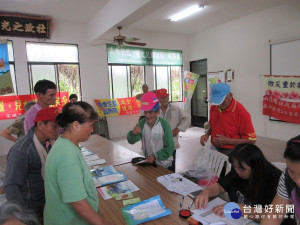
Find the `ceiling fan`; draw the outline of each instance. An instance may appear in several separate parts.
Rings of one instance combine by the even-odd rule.
[[[121,48],[125,45],[123,44],[131,45],[142,46],[146,46],[146,43],[136,42],[137,41],[140,39],[135,37],[133,38],[127,38],[124,36],[122,36],[120,32],[122,28],[123,27],[119,26],[117,28],[119,31],[119,35],[115,36],[114,35],[113,42],[114,44],[115,42],[118,46],[119,47]]]

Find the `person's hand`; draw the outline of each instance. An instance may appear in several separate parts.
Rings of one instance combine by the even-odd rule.
[[[224,217],[224,208],[225,204],[221,205],[220,205],[213,208],[212,211],[213,212],[217,215],[222,216],[220,217]]]
[[[176,129],[173,129],[172,134],[173,132],[173,137],[176,137],[180,131],[178,128],[174,128]]]
[[[196,197],[195,201],[195,205],[197,209],[201,209],[202,206],[205,209],[207,206],[209,198],[208,193],[208,191],[204,190]]]
[[[226,136],[217,134],[213,139],[214,145],[217,146],[221,146],[227,144],[227,142],[228,138]]]
[[[150,155],[152,156],[150,156],[147,158],[147,162],[149,162],[149,163],[153,164],[155,160],[154,156]]]
[[[208,140],[209,139],[209,135],[207,134],[205,134],[200,137],[200,142],[202,146],[205,146],[205,144]]]
[[[141,129],[137,123],[135,127],[134,127],[132,131],[133,135],[137,135],[137,134],[141,133]]]

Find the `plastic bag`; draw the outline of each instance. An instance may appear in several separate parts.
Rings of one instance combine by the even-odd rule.
[[[191,169],[182,174],[183,176],[197,184],[204,187],[208,186],[218,181],[218,177],[216,173],[212,170],[210,168],[207,155],[205,154],[208,154],[208,151],[204,151],[204,149],[209,149],[209,151],[213,151],[217,150],[213,147],[209,141],[208,141],[205,146],[206,147],[201,147],[201,149],[196,152],[194,157],[194,161]]]
[[[195,169],[186,171],[183,175],[183,176],[192,181],[196,183],[201,186],[205,187],[210,185],[218,181],[218,176],[212,170],[201,165],[201,166]]]

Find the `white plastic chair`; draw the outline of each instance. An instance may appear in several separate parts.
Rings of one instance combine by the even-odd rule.
[[[286,163],[278,162],[272,162],[273,165],[282,171],[284,171],[286,168]]]
[[[196,168],[198,166],[202,165],[212,170],[220,177],[225,161],[226,163],[225,176],[231,169],[231,164],[230,164],[228,156],[225,155],[215,150],[213,150],[209,148],[201,148],[198,153],[198,156],[196,156],[196,159],[194,163],[194,168]]]

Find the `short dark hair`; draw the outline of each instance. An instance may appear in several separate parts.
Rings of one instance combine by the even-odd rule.
[[[73,98],[77,98],[78,100],[78,96],[76,94],[72,94],[69,96],[69,100],[71,100]]]
[[[57,87],[55,83],[49,80],[44,79],[42,80],[37,81],[37,82],[34,87],[34,92],[36,93],[38,92],[44,95],[45,93],[46,95],[47,90],[50,89],[57,89]]]
[[[95,121],[97,120],[98,116],[96,112],[92,106],[89,103],[82,101],[72,103],[72,102],[67,103],[62,109],[62,113],[60,113],[56,118],[57,123],[58,121],[58,125],[64,128],[68,127],[68,125],[76,121],[77,121],[81,124],[86,122]]]
[[[300,135],[297,136],[292,138],[287,142],[286,148],[284,154],[284,158],[288,159],[292,161],[300,161]]]

